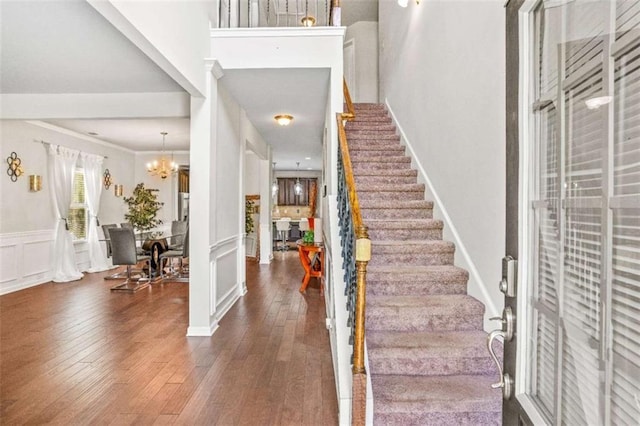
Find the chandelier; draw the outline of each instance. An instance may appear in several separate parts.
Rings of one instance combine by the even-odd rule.
[[[168,133],[166,132],[161,132],[163,139],[162,150],[160,159],[152,162],[147,163],[146,167],[148,172],[153,176],[159,176],[163,179],[166,179],[169,175],[178,172],[178,166],[173,160],[169,161],[164,155],[165,151],[165,138]]]

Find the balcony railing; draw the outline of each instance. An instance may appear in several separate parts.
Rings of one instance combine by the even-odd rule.
[[[309,27],[313,21],[313,26],[331,26],[331,11],[332,5],[339,7],[339,3],[333,0],[220,0],[219,5],[219,17],[218,28],[244,28],[267,27],[297,27],[304,26],[306,21]]]

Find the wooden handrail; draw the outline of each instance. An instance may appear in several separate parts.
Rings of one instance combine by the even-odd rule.
[[[349,121],[355,119],[355,110],[351,99],[349,90],[345,79],[343,77],[343,91],[345,102],[347,106],[347,112],[344,112],[341,114],[343,119]]]
[[[352,371],[353,376],[352,387],[352,425],[364,425],[366,416],[366,372],[364,363],[365,318],[366,296],[366,270],[367,264],[371,257],[371,243],[368,237],[368,230],[362,219],[348,146],[344,121],[350,121],[355,119],[355,111],[346,82],[343,78],[343,90],[347,111],[336,115],[339,134],[339,142],[352,217],[353,227],[355,232],[356,298],[354,318],[353,366]]]

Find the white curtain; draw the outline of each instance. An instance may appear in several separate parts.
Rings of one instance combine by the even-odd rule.
[[[91,154],[81,153],[82,164],[84,171],[84,176],[86,201],[88,206],[89,226],[87,236],[88,250],[89,248],[90,267],[86,272],[100,272],[112,268],[109,264],[104,250],[99,240],[98,231],[98,217],[102,187],[102,169],[103,157]]]
[[[48,148],[49,170],[49,179],[51,183],[53,204],[57,215],[53,256],[53,282],[66,282],[80,279],[84,276],[77,268],[73,243],[71,234],[68,230],[67,221],[71,201],[73,186],[73,178],[79,151],[72,150],[53,144]]]

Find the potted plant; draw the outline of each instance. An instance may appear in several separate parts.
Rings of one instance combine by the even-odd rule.
[[[125,219],[139,232],[144,233],[153,229],[162,224],[162,221],[156,218],[158,212],[163,205],[163,203],[157,201],[156,189],[149,189],[144,187],[144,183],[139,183],[135,188],[131,197],[122,198],[128,207],[128,213],[125,214]]]

